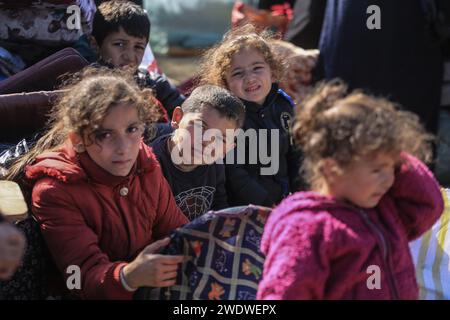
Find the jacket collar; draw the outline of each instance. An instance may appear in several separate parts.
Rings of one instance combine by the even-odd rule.
[[[124,182],[136,173],[137,163],[139,161],[136,161],[132,168],[130,172],[127,176],[115,176],[110,173],[94,162],[87,152],[83,152],[77,156],[81,166],[84,170],[86,175],[87,180],[95,183],[112,186],[116,186]]]

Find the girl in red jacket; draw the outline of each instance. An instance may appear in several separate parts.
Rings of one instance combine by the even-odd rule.
[[[271,214],[265,227],[261,247],[266,256],[263,275],[258,291],[258,299],[418,299],[418,288],[408,242],[418,237],[431,227],[443,211],[443,201],[438,184],[426,166],[412,154],[424,158],[429,157],[429,136],[424,132],[415,115],[398,109],[389,101],[356,92],[346,96],[346,86],[338,82],[322,85],[300,108],[293,128],[295,140],[301,145],[305,154],[305,169],[312,191],[295,193],[280,204]]]
[[[168,235],[171,231],[187,222],[183,213],[179,210],[153,153],[141,140],[145,124],[155,120],[157,112],[148,92],[141,92],[132,80],[125,77],[117,71],[95,71],[87,70],[79,82],[69,87],[52,113],[53,120],[50,131],[40,139],[34,149],[13,169],[12,176],[27,163],[25,170],[26,177],[34,184],[32,195],[32,212],[39,223],[46,243],[57,267],[65,279],[64,286],[77,297],[88,299],[130,299],[137,288],[142,286],[161,287],[173,285],[182,256],[163,256],[157,254],[158,249],[168,244],[168,238],[158,240]]]

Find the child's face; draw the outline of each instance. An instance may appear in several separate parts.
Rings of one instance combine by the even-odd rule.
[[[133,105],[125,104],[121,104],[112,108],[105,118],[100,129],[88,137],[86,133],[84,137],[84,142],[86,150],[93,161],[108,172],[115,176],[127,176],[136,161],[139,151],[143,128],[142,122],[139,119],[137,110]]]
[[[382,153],[374,157],[367,156],[357,161],[354,161],[349,167],[345,168],[340,176],[335,179],[332,189],[335,197],[349,201],[358,206],[364,208],[373,208],[378,204],[383,195],[387,192],[394,182],[394,174],[396,161],[392,155]]]
[[[176,129],[172,140],[178,148],[185,151],[188,147],[191,151],[191,158],[183,164],[194,167],[197,165],[211,164],[219,159],[224,157],[234,146],[234,136],[230,135],[230,132],[234,132],[237,128],[237,124],[235,120],[223,116],[216,110],[212,108],[206,107],[200,112],[182,114],[181,108],[178,107],[174,112],[172,119],[172,126]]]
[[[271,71],[262,54],[254,49],[243,49],[233,56],[230,68],[225,74],[228,89],[241,99],[257,103],[262,105],[270,91],[273,81]]]
[[[118,68],[130,67],[137,69],[143,58],[146,46],[147,40],[145,37],[139,38],[127,34],[121,26],[118,32],[113,32],[107,35],[99,49],[99,53],[102,59]]]

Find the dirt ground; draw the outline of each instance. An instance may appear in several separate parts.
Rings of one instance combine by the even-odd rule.
[[[199,56],[182,56],[184,57],[169,55],[165,56],[161,56],[157,55],[156,58],[158,65],[171,81],[174,85],[178,85],[183,82],[187,80],[191,77],[197,72],[200,59]]]

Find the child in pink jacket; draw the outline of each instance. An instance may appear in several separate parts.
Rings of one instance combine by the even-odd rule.
[[[418,299],[418,290],[413,262],[409,251],[408,242],[418,237],[433,225],[443,211],[443,201],[438,184],[426,166],[412,154],[425,159],[429,156],[429,137],[419,124],[416,116],[404,111],[400,111],[389,101],[356,92],[346,95],[347,87],[338,81],[320,86],[299,110],[293,129],[295,138],[305,153],[305,169],[311,188],[311,192],[299,192],[290,196],[273,211],[265,227],[261,247],[266,256],[263,277],[258,289],[257,299]]]

